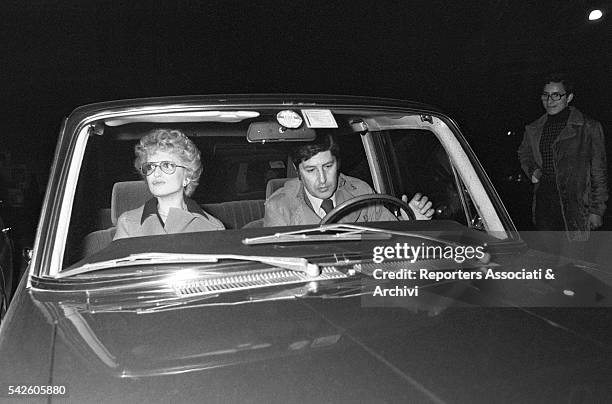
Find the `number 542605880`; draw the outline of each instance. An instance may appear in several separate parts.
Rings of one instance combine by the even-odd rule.
[[[67,394],[67,389],[65,385],[9,385],[7,392],[9,396],[18,396],[16,395],[25,396],[49,395],[66,396]]]

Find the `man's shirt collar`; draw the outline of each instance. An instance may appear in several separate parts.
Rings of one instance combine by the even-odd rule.
[[[314,211],[318,216],[322,218],[326,215],[325,211],[321,208],[321,206],[323,199],[321,199],[310,194],[306,188],[305,186],[304,188],[304,192],[310,203]],[[336,196],[337,188],[336,191],[329,199],[331,199],[335,208],[337,205],[336,200]]]

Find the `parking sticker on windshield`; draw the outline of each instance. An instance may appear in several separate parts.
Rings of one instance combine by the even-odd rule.
[[[306,110],[301,110],[306,122],[306,125],[310,128],[339,128],[331,111],[326,109],[308,109]]]
[[[277,113],[277,122],[281,125],[287,128],[299,128],[303,121],[301,117],[295,112],[291,110],[284,110]]]

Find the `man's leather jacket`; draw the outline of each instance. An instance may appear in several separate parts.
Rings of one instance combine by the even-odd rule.
[[[574,107],[570,107],[570,113],[567,124],[552,144],[553,160],[556,176],[556,181],[568,238],[576,241],[589,239],[589,214],[604,215],[608,194],[605,143],[602,127],[598,121],[591,119]],[[518,155],[522,168],[530,179],[536,169],[542,169],[542,157],[539,148],[543,128],[547,118],[546,114],[525,127],[523,140],[518,150]],[[535,193],[539,184],[536,184],[532,213],[535,213]]]

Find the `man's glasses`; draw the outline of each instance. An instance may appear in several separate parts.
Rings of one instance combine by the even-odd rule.
[[[169,161],[163,161],[159,162],[147,162],[141,165],[141,171],[143,175],[148,176],[152,174],[158,166],[165,174],[173,174],[176,170],[177,167],[188,168],[181,165],[177,165],[176,163]]]
[[[543,100],[547,101],[549,97],[550,98],[554,101],[558,101],[564,96],[568,94],[566,93],[562,93],[554,92],[549,94],[547,93],[542,93],[541,96],[542,100]]]

